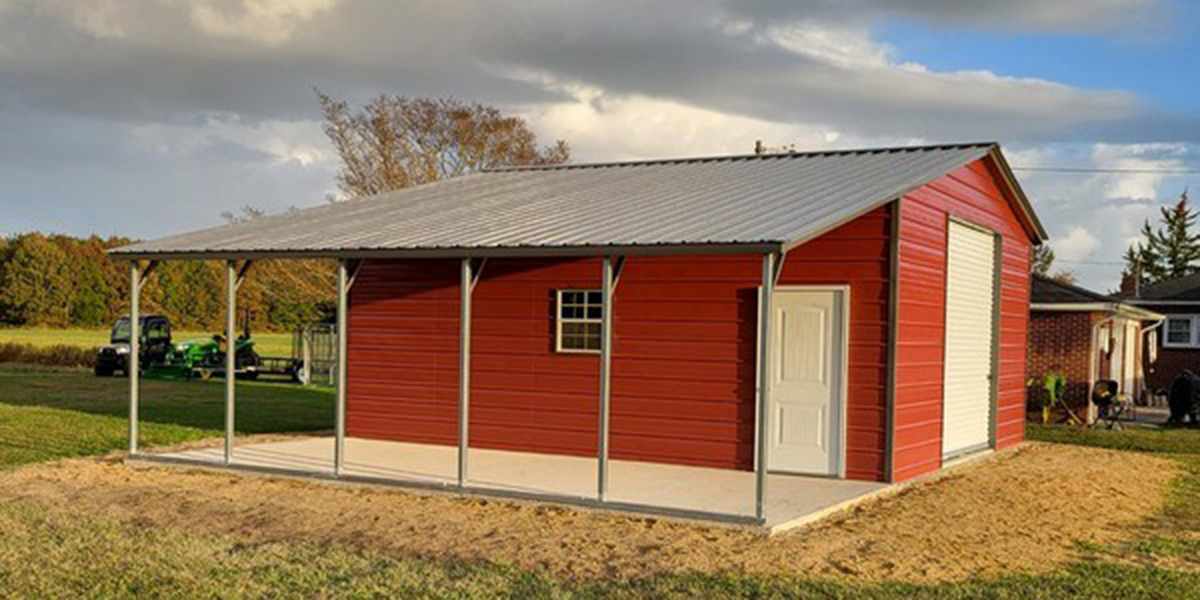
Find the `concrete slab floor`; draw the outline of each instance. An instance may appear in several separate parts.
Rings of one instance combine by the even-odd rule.
[[[669,509],[754,517],[754,474],[750,472],[619,460],[610,460],[609,501]],[[592,458],[478,449],[469,450],[469,483],[479,491],[528,495],[542,494],[587,500],[596,498],[597,460]],[[344,476],[391,480],[434,486],[452,486],[457,482],[457,451],[456,447],[347,438]],[[769,477],[764,528],[773,533],[796,527],[886,491],[888,484],[772,473]],[[290,472],[300,475],[332,474],[333,439],[328,437],[237,446],[234,452],[233,467]],[[223,466],[223,448],[217,447],[156,455],[162,458]]]

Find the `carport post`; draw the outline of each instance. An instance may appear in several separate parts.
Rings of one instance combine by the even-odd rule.
[[[232,461],[235,430],[235,390],[236,368],[236,307],[237,269],[235,260],[227,260],[227,267],[226,354],[225,369],[226,403],[225,410],[225,429],[224,462],[229,465]]]
[[[343,473],[345,458],[345,430],[347,385],[346,376],[347,372],[348,332],[348,267],[346,259],[339,259],[338,264],[336,285],[337,289],[337,364],[334,463],[334,472],[337,477]]]
[[[471,259],[464,257],[461,261],[460,298],[459,381],[458,456],[457,484],[461,487],[465,486],[468,480],[470,372],[471,366],[471,303],[474,281]]]
[[[613,259],[605,255],[602,267],[602,288],[600,362],[600,401],[599,424],[598,465],[598,499],[602,502],[606,501],[609,475],[609,440],[611,393],[611,341],[614,276]]]
[[[138,261],[130,261],[131,288],[130,321],[130,353],[127,362],[128,375],[130,384],[129,429],[129,454],[134,455],[138,453],[138,431],[140,392],[139,388],[140,350],[140,335],[139,308],[141,279]]]
[[[760,521],[764,520],[767,489],[767,466],[769,419],[770,318],[772,313],[772,299],[776,277],[776,253],[768,253],[763,256],[762,283],[760,297],[758,343],[758,384],[756,413],[757,417],[755,438],[756,446],[755,477],[755,517]]]

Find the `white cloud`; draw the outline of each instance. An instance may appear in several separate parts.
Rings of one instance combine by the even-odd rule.
[[[792,24],[769,26],[766,31],[755,38],[758,43],[773,44],[797,54],[817,59],[829,64],[845,68],[893,67],[892,60],[895,50],[891,46],[872,41],[869,28],[837,26],[827,23],[800,22]]]
[[[131,130],[131,138],[143,149],[160,154],[186,158],[208,150],[218,143],[259,153],[275,164],[293,162],[304,167],[321,164],[328,167],[337,165],[337,157],[328,143],[319,121],[289,121],[275,120],[244,123],[234,115],[210,115],[200,124],[175,125],[161,124],[140,125]]]
[[[1100,240],[1086,229],[1078,225],[1068,227],[1065,234],[1052,240],[1051,245],[1057,257],[1066,261],[1077,261],[1085,258],[1100,246]]]
[[[1069,173],[1018,171],[1018,175],[1041,218],[1051,228],[1051,243],[1060,261],[1055,267],[1075,271],[1084,285],[1103,292],[1118,286],[1125,248],[1141,238],[1140,231],[1144,221],[1157,226],[1160,207],[1175,202],[1183,188],[1194,181],[1194,176],[1157,173]],[[1099,144],[1059,144],[1017,147],[1005,149],[1013,166],[1040,167],[1069,167],[1085,169],[1168,169],[1181,167],[1196,155],[1195,145],[1179,143],[1136,144]]]
[[[1173,143],[1163,143],[1120,145],[1099,143],[1095,145],[1092,154],[1093,162],[1097,168],[1131,171],[1158,171],[1184,168],[1187,164],[1182,160],[1188,153],[1188,148],[1185,144]],[[1129,172],[1112,174],[1105,188],[1105,197],[1112,199],[1152,200],[1158,197],[1160,188],[1169,175],[1163,173],[1147,172]]]
[[[202,31],[211,35],[253,41],[268,45],[278,45],[288,40],[297,28],[320,13],[332,9],[339,0],[242,0],[236,9],[230,10],[222,3],[205,0],[195,0],[190,5],[190,20]]]

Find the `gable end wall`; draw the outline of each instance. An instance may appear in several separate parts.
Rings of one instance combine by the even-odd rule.
[[[1024,440],[1026,347],[1030,288],[1029,259],[1031,242],[1013,207],[997,183],[1000,177],[987,157],[958,169],[902,197],[899,229],[897,299],[896,366],[893,410],[895,426],[892,453],[893,481],[902,481],[941,468],[947,238],[948,222],[952,216],[987,228],[1001,235],[1000,313],[997,400],[996,448],[1006,448]]]

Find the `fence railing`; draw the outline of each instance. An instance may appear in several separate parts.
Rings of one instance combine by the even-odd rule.
[[[295,331],[292,346],[293,358],[301,362],[299,378],[304,385],[321,385],[332,386],[336,384],[337,364],[337,336],[335,324],[318,323],[308,325]]]

